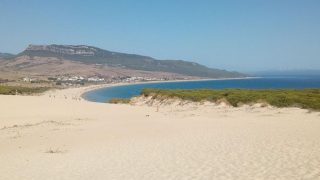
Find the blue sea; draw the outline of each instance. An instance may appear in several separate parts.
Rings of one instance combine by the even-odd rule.
[[[293,89],[316,88],[320,88],[320,76],[301,76],[299,77],[265,77],[259,78],[237,79],[212,80],[198,81],[171,82],[164,82],[144,84],[137,84],[120,86],[104,88],[91,91],[84,94],[83,97],[87,100],[95,102],[105,102],[113,98],[128,98],[139,95],[142,89],[147,88],[175,89],[196,89],[200,88],[215,89],[235,88],[254,89]]]

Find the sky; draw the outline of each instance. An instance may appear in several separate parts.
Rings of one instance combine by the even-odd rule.
[[[159,59],[177,59],[198,62],[209,67],[246,72],[269,70],[320,69],[320,0],[201,0],[80,0],[0,0],[0,52],[18,53],[22,51],[30,44],[79,44],[90,45],[113,51],[146,55]]]

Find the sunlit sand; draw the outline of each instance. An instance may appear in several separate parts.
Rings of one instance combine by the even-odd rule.
[[[85,88],[79,88],[46,93],[41,96],[0,96],[0,179],[35,179],[39,180],[46,179],[173,179],[315,179],[320,178],[320,116],[318,112],[312,112],[296,108],[287,108],[281,109],[269,107],[262,108],[245,106],[240,108],[236,108],[220,105],[207,104],[199,105],[191,104],[180,106],[174,104],[157,107],[140,104],[134,106],[130,105],[117,105],[88,102],[78,98]]]

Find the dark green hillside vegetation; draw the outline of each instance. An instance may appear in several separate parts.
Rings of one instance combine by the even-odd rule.
[[[15,95],[16,93],[19,94],[23,94],[27,95],[36,94],[42,93],[48,90],[50,88],[40,87],[33,87],[35,88],[27,87],[11,86],[0,86],[0,94],[7,95]]]
[[[178,98],[185,100],[195,101],[197,102],[205,100],[207,101],[216,102],[220,100],[224,100],[232,106],[236,107],[242,104],[251,104],[260,102],[267,103],[273,106],[278,107],[298,107],[306,109],[320,110],[320,89],[303,89],[299,90],[289,89],[258,90],[238,89],[229,89],[217,90],[207,89],[185,90],[182,89],[178,90],[149,89],[145,89],[140,93],[145,96],[151,96],[155,99]]]

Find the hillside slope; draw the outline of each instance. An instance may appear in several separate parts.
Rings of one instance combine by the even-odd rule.
[[[79,75],[87,77],[92,76],[96,76],[103,77],[107,79],[110,79],[114,77],[128,77],[133,76],[153,78],[180,79],[192,79],[197,77],[186,76],[175,73],[162,72],[154,71],[146,71],[136,70],[118,67],[111,67],[106,65],[88,64],[83,63],[78,61],[72,61],[54,57],[41,57],[20,56],[9,60],[0,58],[0,77],[4,78],[13,79],[17,79],[30,76],[34,77],[35,76],[39,78],[42,77],[46,78],[52,76],[77,76]]]
[[[3,58],[3,59],[12,58],[16,55],[8,53],[1,53],[0,51],[0,59]]]

